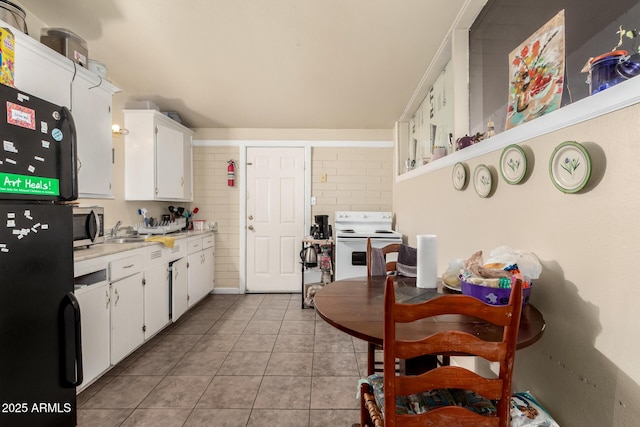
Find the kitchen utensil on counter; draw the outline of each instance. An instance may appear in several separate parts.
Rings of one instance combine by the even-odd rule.
[[[301,260],[306,268],[315,267],[317,266],[317,252],[314,245],[312,245],[305,248],[300,252],[300,256]]]
[[[147,217],[148,210],[145,208],[139,208],[138,210],[138,214],[143,216],[143,221],[146,226],[150,225],[149,224],[149,220]]]
[[[192,221],[193,225],[193,230],[196,231],[203,231],[207,228],[206,226],[207,220],[194,220]]]

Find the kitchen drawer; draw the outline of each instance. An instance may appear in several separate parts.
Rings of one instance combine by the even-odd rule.
[[[141,254],[139,254],[112,261],[109,263],[110,281],[113,282],[120,279],[130,276],[134,274],[142,271],[143,267],[143,258]]]
[[[193,238],[189,240],[188,241],[188,249],[187,247],[188,254],[192,254],[196,252],[201,251],[203,248],[203,241],[201,237],[197,237],[199,238]]]
[[[203,249],[208,249],[206,248],[214,247],[215,243],[215,236],[212,234],[204,237],[203,238]]]

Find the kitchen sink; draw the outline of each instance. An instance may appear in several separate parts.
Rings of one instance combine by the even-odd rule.
[[[114,244],[135,243],[144,242],[146,238],[146,236],[131,236],[127,237],[123,237],[104,240],[106,241],[103,243],[110,244]]]

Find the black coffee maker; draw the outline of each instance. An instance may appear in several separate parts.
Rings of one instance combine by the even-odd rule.
[[[329,226],[328,219],[328,215],[315,215],[315,223],[312,227],[312,234],[315,239],[328,239],[332,237],[332,228],[330,224]]]

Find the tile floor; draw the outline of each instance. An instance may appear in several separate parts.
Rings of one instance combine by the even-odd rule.
[[[337,330],[318,317],[313,309],[300,309],[300,294],[251,294],[247,295],[211,295],[111,370],[78,396],[78,426],[105,426],[244,426],[279,427],[350,426],[359,420],[359,406],[356,396],[358,379],[366,375],[366,343]]]

